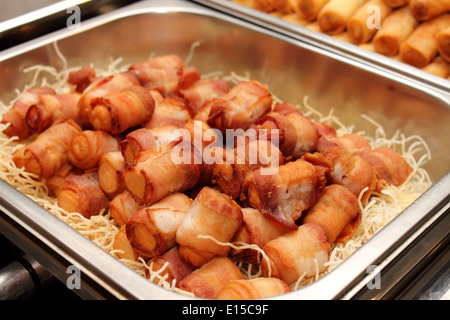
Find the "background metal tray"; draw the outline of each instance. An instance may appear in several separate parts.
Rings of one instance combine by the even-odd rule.
[[[356,130],[370,131],[360,114],[367,114],[384,126],[389,136],[400,128],[406,134],[418,134],[426,138],[434,160],[427,166],[435,185],[332,272],[312,285],[277,298],[286,299],[323,299],[380,298],[419,264],[432,251],[448,242],[448,219],[450,183],[447,127],[450,123],[450,96],[434,86],[424,85],[411,79],[338,53],[322,45],[299,40],[191,2],[170,0],[164,1],[155,0],[139,2],[85,21],[75,30],[62,29],[0,52],[1,79],[8,73],[8,81],[1,81],[0,100],[8,101],[15,97],[14,88],[21,88],[30,81],[30,76],[22,74],[23,69],[35,64],[43,64],[60,68],[64,67],[52,43],[57,42],[59,50],[66,57],[69,68],[91,63],[105,68],[109,57],[123,57],[123,63],[129,63],[145,59],[151,54],[177,53],[182,57],[188,57],[193,42],[200,41],[190,62],[203,74],[220,70],[226,74],[234,71],[241,74],[248,72],[252,78],[265,83],[274,94],[286,101],[301,103],[307,94],[310,104],[326,114],[331,106],[344,123],[355,125]],[[25,196],[0,180],[0,232],[28,253],[64,283],[69,276],[66,271],[69,265],[76,265],[83,273],[80,295],[85,298],[112,299],[188,299],[183,296],[158,287],[134,272]],[[376,274],[366,272],[370,265],[378,265],[377,272],[383,273],[383,288],[370,291],[367,285]],[[418,242],[423,246],[422,239],[428,239],[422,250],[412,250]]]

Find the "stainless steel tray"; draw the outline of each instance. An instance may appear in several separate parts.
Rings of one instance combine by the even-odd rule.
[[[318,44],[299,40],[191,2],[171,0],[140,1],[83,22],[78,30],[63,29],[3,51],[0,55],[1,84],[0,97],[1,101],[9,101],[15,97],[14,90],[30,82],[30,76],[22,74],[23,69],[35,64],[44,64],[59,68],[64,67],[52,43],[57,42],[59,50],[66,57],[69,68],[91,63],[105,68],[109,57],[123,57],[123,63],[134,62],[147,58],[151,54],[177,53],[182,57],[188,57],[193,43],[200,40],[200,46],[196,47],[191,63],[203,74],[220,70],[226,74],[234,71],[240,74],[249,73],[251,77],[265,83],[274,94],[286,101],[302,104],[304,95],[309,97],[309,103],[325,114],[332,107],[344,123],[355,125],[356,130],[370,131],[366,121],[361,119],[361,114],[367,114],[385,127],[388,135],[392,135],[400,127],[406,135],[417,134],[425,137],[434,158],[427,167],[434,183],[429,190],[336,269],[315,283],[297,291],[278,297],[282,299],[326,299],[377,298],[402,278],[417,262],[402,263],[400,269],[394,267],[394,262],[400,260],[411,246],[422,238],[427,230],[446,219],[449,207],[450,183],[447,127],[450,123],[450,96],[439,89],[338,53]],[[82,272],[80,295],[87,298],[110,299],[188,299],[187,297],[158,287],[134,272],[5,182],[0,180],[0,231],[63,281],[68,278],[67,267],[75,264]],[[377,290],[369,290],[368,284],[377,273],[367,273],[368,266],[377,265],[377,272],[393,274],[392,278],[384,277],[383,287]],[[448,237],[448,229],[444,227],[422,251],[415,254],[415,260],[419,259]]]
[[[445,92],[450,92],[450,81],[446,79],[436,76],[396,60],[368,50],[363,49],[358,46],[342,41],[331,36],[296,25],[274,16],[239,4],[228,0],[193,0],[196,2],[218,10],[239,18],[294,38],[303,41],[323,47],[340,54],[371,65],[377,67],[381,67],[386,71],[391,71],[434,87]]]

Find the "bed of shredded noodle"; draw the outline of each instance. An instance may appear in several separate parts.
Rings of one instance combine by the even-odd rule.
[[[339,135],[352,132],[360,134],[367,138],[373,148],[381,146],[386,146],[400,152],[413,169],[413,173],[405,183],[399,187],[391,186],[385,187],[380,194],[374,195],[364,203],[360,203],[362,218],[352,237],[344,244],[335,244],[332,248],[327,272],[321,274],[317,272],[315,277],[307,279],[300,278],[290,289],[294,290],[306,286],[332,270],[359,248],[379,230],[388,223],[425,191],[432,183],[423,165],[431,160],[431,154],[424,140],[419,136],[404,136],[399,130],[391,137],[387,137],[381,125],[364,115],[361,116],[367,120],[367,124],[376,128],[375,135],[369,136],[362,132],[354,132],[354,127],[342,124],[331,109],[328,114],[322,114],[309,105],[306,97],[302,104],[298,106],[302,112],[313,120],[326,122],[336,128]],[[0,124],[0,178],[6,181],[96,244],[117,258],[116,253],[113,247],[114,238],[119,228],[108,212],[104,212],[88,219],[77,213],[69,213],[58,207],[56,199],[49,196],[45,184],[34,179],[33,175],[15,166],[12,160],[12,156],[17,149],[29,142],[33,137],[19,144],[14,138],[8,138],[3,132],[7,126]],[[68,92],[70,88],[67,84],[68,73],[79,68],[67,68],[67,62],[55,43],[54,47],[64,66],[61,71],[49,66],[37,65],[27,68],[22,72],[34,74],[32,80],[22,91],[16,90],[17,98],[29,88],[47,86],[52,87],[58,93]],[[149,272],[151,281],[158,279],[159,285],[167,289],[187,295],[191,294],[176,288],[176,282],[168,283],[165,276],[161,276],[162,269],[156,272],[142,259],[135,261],[119,259],[142,276]],[[98,69],[91,65],[99,76],[111,74],[126,70],[129,66],[122,64],[122,58],[110,60],[109,66],[106,70]],[[245,278],[251,279],[261,276],[261,270],[258,264],[252,265],[239,261],[235,261],[243,273]],[[219,72],[213,72],[202,77],[215,77],[219,76],[233,83],[252,78],[248,74],[241,76],[235,73],[224,75]],[[258,246],[241,243],[220,243],[226,246],[254,249],[261,253],[261,259],[265,258],[264,252]],[[9,102],[0,101],[0,115],[3,115],[12,105],[15,99]],[[185,63],[188,64],[192,55],[192,49]]]

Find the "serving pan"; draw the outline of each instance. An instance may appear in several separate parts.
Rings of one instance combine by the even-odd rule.
[[[404,63],[377,53],[362,48],[358,46],[335,38],[326,34],[319,32],[285,21],[279,17],[244,6],[229,0],[194,0],[194,1],[228,14],[286,35],[312,44],[316,44],[321,47],[326,47],[327,49],[352,58],[353,59],[362,61],[369,63],[373,66],[379,66],[387,71],[391,71],[405,76],[444,91],[450,91],[450,84],[449,80],[436,76]]]
[[[31,65],[42,64],[58,68],[80,66],[91,63],[106,69],[111,58],[122,58],[124,64],[146,59],[152,54],[178,53],[183,58],[191,57],[190,63],[198,68],[201,74],[213,72],[248,74],[268,86],[271,92],[286,101],[301,104],[307,95],[309,103],[326,115],[332,107],[343,123],[355,125],[355,131],[363,130],[369,133],[375,130],[360,115],[365,114],[384,126],[388,136],[393,135],[399,128],[407,135],[416,134],[425,138],[433,158],[426,167],[434,184],[430,189],[333,271],[313,284],[277,298],[286,299],[325,299],[378,298],[397,283],[434,249],[448,241],[448,215],[450,183],[447,128],[450,123],[450,97],[444,92],[389,71],[329,50],[325,47],[296,39],[191,2],[170,0],[143,1],[85,21],[75,30],[63,29],[0,52],[1,87],[0,98],[4,103],[14,98],[16,88],[21,89],[32,80],[32,75],[21,72]],[[4,181],[0,181],[0,231],[65,283],[69,278],[68,267],[74,264],[82,273],[82,283],[77,292],[84,298],[111,299],[188,299],[188,297],[160,288],[136,273]],[[382,287],[374,289],[367,285],[381,272],[383,278]],[[427,246],[422,251],[410,249],[423,238],[427,238]],[[369,266],[377,266],[376,272],[367,272]],[[440,230],[429,235],[429,230]],[[192,52],[193,44],[199,44]],[[66,58],[63,62],[60,53]]]

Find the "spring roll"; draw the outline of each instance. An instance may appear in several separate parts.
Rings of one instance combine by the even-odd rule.
[[[443,30],[439,31],[436,37],[437,44],[437,48],[442,58],[449,63],[450,63],[450,27],[448,27]]]
[[[132,86],[117,92],[111,93],[101,97],[94,98],[91,102],[91,109],[89,113],[89,120],[92,126],[96,130],[100,130],[114,134],[122,133],[128,129],[146,122],[151,118],[155,108],[154,100],[148,90],[140,86]]]
[[[83,169],[92,169],[98,166],[98,162],[101,156],[105,155],[107,153],[115,151],[119,151],[119,142],[117,138],[103,131],[88,130],[84,130],[72,138],[68,150],[68,160],[77,167]]]
[[[232,1],[245,6],[258,10],[269,13],[275,10],[275,5],[274,1],[270,0],[232,0]]]
[[[291,0],[291,1],[293,8],[298,15],[303,19],[307,20],[308,21],[313,21],[317,18],[320,11],[330,0]]]
[[[378,30],[373,39],[374,48],[376,52],[388,56],[394,56],[398,54],[401,45],[414,31],[418,27],[418,22],[412,15],[409,7],[405,6],[394,11],[388,16],[385,19],[380,30]]]
[[[216,190],[209,187],[204,187],[195,198],[191,208],[177,231],[176,238],[182,258],[195,266],[201,266],[217,256],[227,256],[231,247],[221,245],[208,238],[204,239],[198,236],[209,236],[221,242],[229,242],[242,223],[242,211],[239,205],[228,196]]]
[[[213,299],[217,299],[222,289],[232,280],[241,280],[245,278],[242,273],[233,261],[232,261],[227,257],[216,257],[188,275],[179,283],[179,288],[186,291],[191,292],[198,298]]]
[[[230,280],[221,291],[218,297],[219,300],[242,300],[259,299],[277,296],[291,291],[288,285],[283,281],[277,278],[272,278],[260,277],[260,278],[240,280]]]
[[[279,237],[268,242],[263,249],[269,259],[262,259],[262,268],[264,276],[269,276],[281,279],[289,285],[294,284],[302,275],[306,278],[314,277],[316,274],[316,267],[318,273],[324,272],[328,268],[326,264],[329,260],[330,252],[330,245],[325,232],[319,225],[308,223],[310,224],[302,224],[297,230],[293,230]]]
[[[409,3],[411,1],[409,0],[383,0],[384,2],[392,8],[399,8]]]
[[[3,132],[9,137],[17,136],[19,141],[27,139],[32,133],[31,129],[28,125],[26,119],[26,115],[28,110],[30,106],[38,104],[42,95],[53,94],[57,94],[54,90],[48,87],[44,87],[40,88],[34,88],[26,90],[14,103],[12,107],[3,115],[1,123],[4,124],[10,124]]]
[[[429,64],[436,56],[438,54],[436,36],[440,31],[450,27],[450,14],[446,13],[426,21],[419,25],[406,41],[400,46],[400,56],[402,61],[418,68],[422,68]]]
[[[421,69],[424,71],[429,73],[446,79],[450,74],[450,63],[446,61],[441,57],[443,56],[437,56],[430,64],[423,68]]]
[[[164,198],[151,206],[145,207],[134,213],[126,224],[126,234],[132,246],[137,252],[146,257],[154,257],[162,254],[176,245],[175,239],[177,230],[186,216],[192,204],[192,199],[182,193],[174,193]]]
[[[412,13],[415,18],[420,21],[425,21],[433,18],[443,13],[450,11],[450,0],[410,0],[409,5]]]
[[[385,18],[392,12],[392,8],[386,4],[383,0],[369,0],[364,4],[352,15],[347,24],[347,32],[353,43],[357,44],[361,44],[369,42],[380,27]],[[375,7],[377,11],[373,11]]]
[[[350,18],[367,0],[330,0],[320,11],[317,18],[318,23],[322,31],[329,34],[337,34],[342,32],[347,28],[347,23]]]

